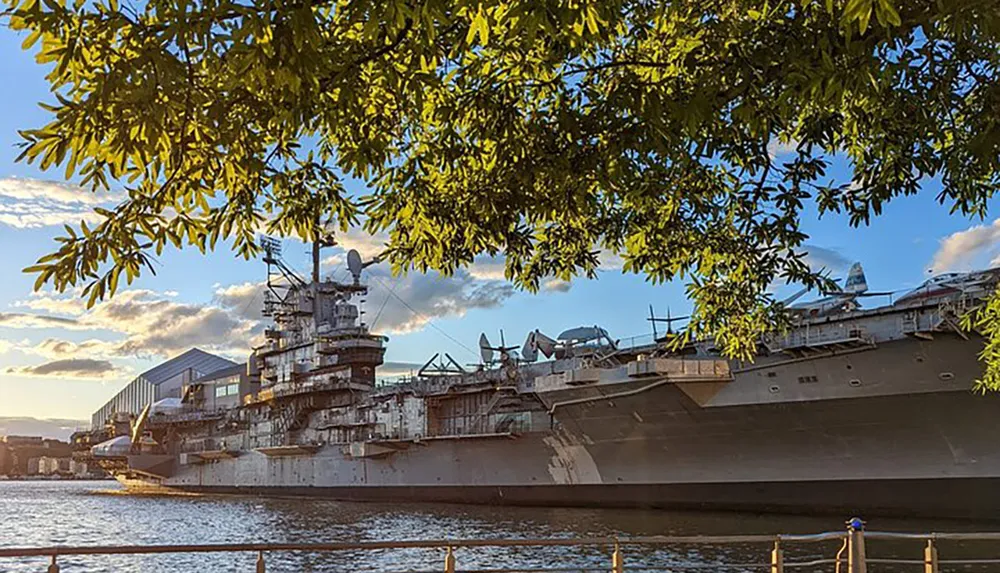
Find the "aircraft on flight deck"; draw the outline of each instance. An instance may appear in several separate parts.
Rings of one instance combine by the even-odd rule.
[[[936,275],[929,279],[919,286],[908,292],[895,301],[896,305],[909,303],[924,299],[960,292],[969,292],[984,288],[1000,271],[1000,267],[985,270],[966,272],[949,272]]]
[[[879,296],[890,296],[893,291],[881,292],[869,292],[866,278],[860,262],[855,262],[850,268],[843,287],[836,286],[836,290],[829,292],[823,292],[824,297],[816,300],[797,304],[791,304],[810,290],[807,288],[802,290],[783,301],[791,313],[798,316],[812,317],[823,316],[840,312],[855,310],[861,306],[857,298]]]

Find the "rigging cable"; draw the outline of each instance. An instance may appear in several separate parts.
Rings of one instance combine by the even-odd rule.
[[[415,309],[411,306],[403,299],[392,290],[387,289],[392,296],[417,316],[425,320],[427,325],[435,329],[441,334],[471,354],[479,358],[479,354],[434,324],[432,320]],[[387,288],[385,284],[380,278],[370,274],[370,278],[375,279],[383,288]]]

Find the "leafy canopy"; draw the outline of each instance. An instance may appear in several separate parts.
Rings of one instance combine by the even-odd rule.
[[[91,303],[114,292],[122,274],[131,282],[167,244],[212,249],[221,237],[243,256],[255,254],[257,230],[311,239],[321,220],[389,232],[387,257],[396,271],[435,269],[449,274],[482,253],[505,255],[507,277],[532,290],[543,277],[593,276],[601,249],[621,254],[626,269],[659,281],[682,278],[695,307],[687,335],[713,335],[732,357],[752,353],[756,336],[781,322],[780,306],[766,290],[776,279],[827,288],[830,282],[804,265],[799,215],[812,203],[822,212],[847,212],[853,225],[865,224],[895,196],[915,193],[926,176],[943,180],[940,204],[964,215],[982,216],[1000,178],[1000,54],[1000,1],[994,0],[292,0],[146,0],[138,6],[114,0],[5,0],[10,27],[27,32],[23,48],[35,49],[55,95],[50,124],[24,132],[23,159],[64,170],[94,189],[123,185],[129,197],[94,227],[67,228],[59,249],[27,270],[59,289],[86,283]],[[834,153],[843,155],[855,170],[852,184],[834,184],[825,174]],[[767,147],[774,141],[796,146],[791,159],[776,165]],[[348,175],[369,183],[364,196],[350,196],[341,184]],[[988,356],[1000,366],[1000,348]]]

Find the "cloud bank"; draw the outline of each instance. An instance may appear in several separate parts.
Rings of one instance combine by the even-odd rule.
[[[122,198],[121,193],[91,192],[78,186],[57,181],[12,177],[0,178],[0,223],[17,228],[34,228],[66,224],[77,225],[83,220],[93,224],[103,219],[92,208],[100,205],[109,206]]]
[[[991,257],[990,266],[1000,264],[1000,257],[996,256],[1000,241],[1000,219],[996,219],[992,224],[984,225],[977,225],[963,231],[955,232],[941,240],[939,246],[928,268],[935,273],[972,270],[973,266],[986,257]]]

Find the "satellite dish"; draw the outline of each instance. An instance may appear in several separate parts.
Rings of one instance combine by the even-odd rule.
[[[489,364],[493,362],[494,352],[484,332],[482,333],[479,340],[480,352],[481,358],[484,364]]]
[[[357,280],[360,276],[361,272],[364,267],[361,257],[357,250],[352,249],[347,252],[347,265],[353,277]]]
[[[536,331],[534,331],[529,333],[521,351],[522,358],[528,362],[533,362],[537,360],[538,350]]]

